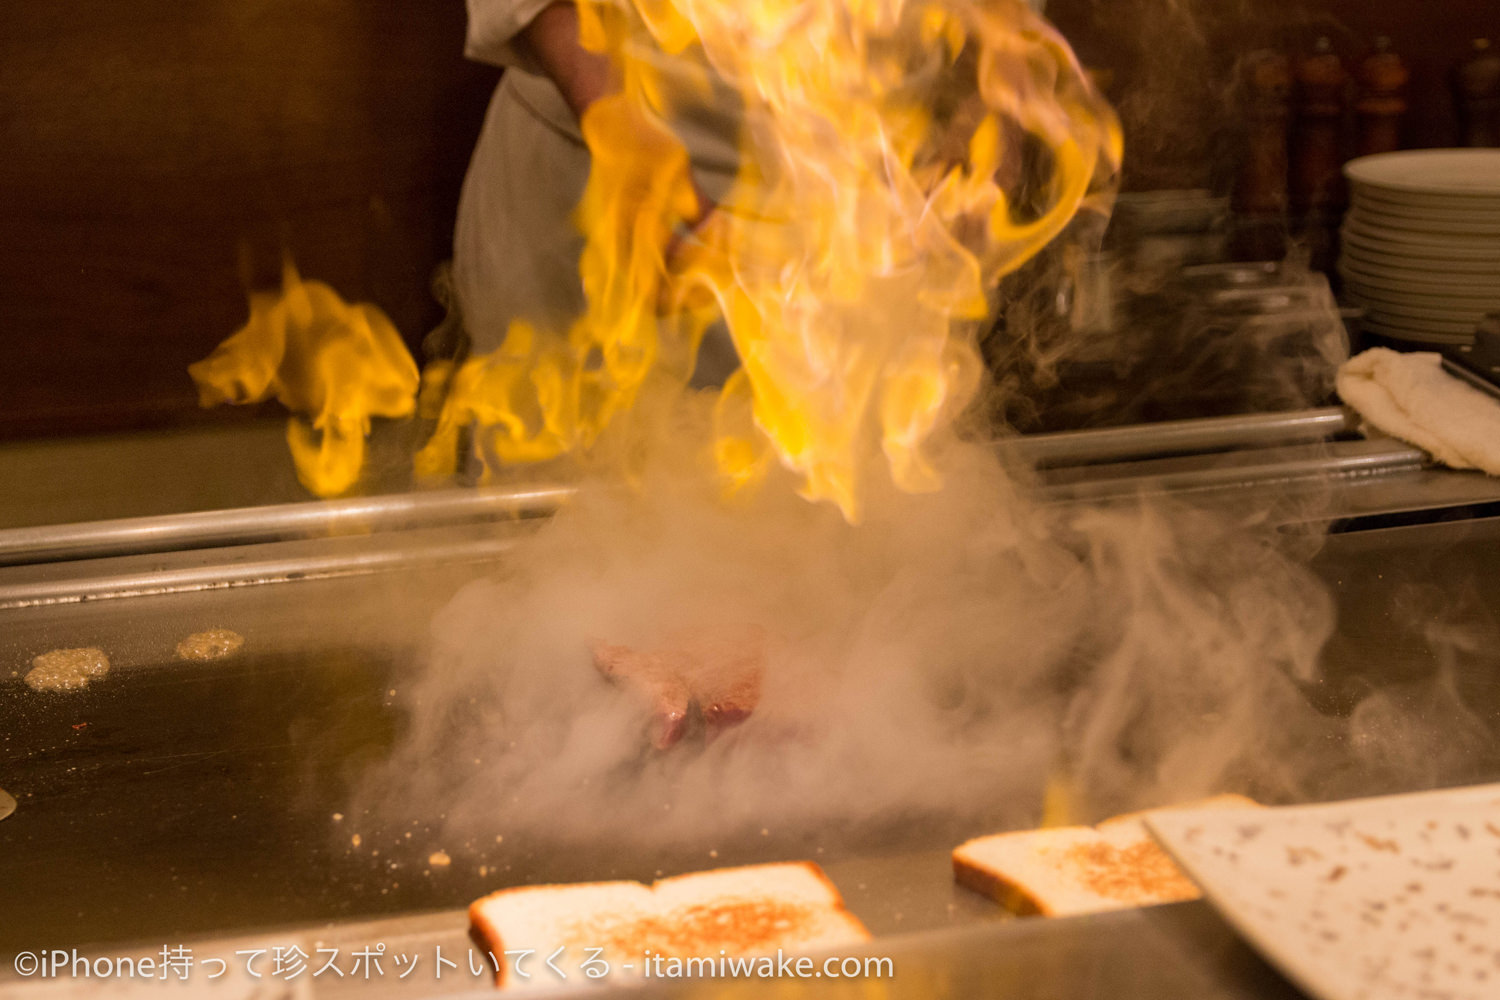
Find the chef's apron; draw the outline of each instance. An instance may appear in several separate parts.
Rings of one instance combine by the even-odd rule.
[[[513,41],[517,35],[551,0],[468,0],[469,22],[466,56],[507,68],[492,99],[462,189],[456,226],[453,269],[454,289],[473,353],[484,353],[499,347],[512,320],[525,319],[544,329],[564,330],[586,309],[578,266],[585,242],[572,217],[588,178],[590,158],[575,117],[556,87]],[[740,124],[733,93],[721,86],[713,100],[673,118],[671,124],[688,149],[697,183],[708,196],[716,199],[729,189],[737,170],[737,141]],[[721,382],[737,364],[728,336],[720,329],[705,338],[695,382]]]

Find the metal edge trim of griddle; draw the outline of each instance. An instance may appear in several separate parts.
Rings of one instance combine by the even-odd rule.
[[[391,573],[429,566],[452,566],[491,563],[509,553],[516,543],[517,532],[491,530],[479,534],[472,525],[400,533],[371,544],[370,539],[338,538],[164,554],[148,560],[146,556],[121,556],[49,565],[0,568],[0,611],[108,600]]]
[[[1043,468],[1071,466],[1246,448],[1258,448],[1321,441],[1358,430],[1358,418],[1350,411],[1336,406],[1319,409],[1182,420],[1024,436],[1002,443],[1002,448],[1013,448],[1026,463]]]
[[[288,541],[150,555],[146,554],[0,568],[0,610],[395,572],[419,566],[487,563],[500,559],[515,546],[517,534],[546,520],[534,518],[389,532],[383,534]],[[1420,451],[1391,441],[1350,441],[1257,453],[1249,452],[1104,466],[1079,471],[1090,478],[1040,487],[1034,496],[1048,504],[1129,502],[1141,497],[1189,495],[1199,499],[1238,498],[1269,504],[1288,495],[1288,484],[1334,485],[1346,491],[1359,484],[1402,483],[1416,475],[1426,483],[1422,506],[1442,506],[1445,501],[1429,480],[1461,477],[1456,485],[1489,487],[1461,474],[1431,471]],[[1335,503],[1318,512],[1324,520],[1387,509],[1365,496],[1348,512]],[[1459,490],[1462,503],[1500,498],[1500,490]]]
[[[17,565],[219,547],[350,533],[549,515],[575,494],[573,488],[549,485],[530,487],[480,487],[243,508],[0,530],[0,566]]]
[[[1359,477],[1376,477],[1393,473],[1417,471],[1429,465],[1425,452],[1390,438],[1294,446],[1280,449],[1124,463],[1079,471],[1066,479],[1043,482],[1036,494],[1044,501],[1054,503],[1086,503],[1154,496],[1241,492],[1248,488],[1303,482],[1335,484]]]
[[[525,487],[479,487],[163,515],[0,530],[0,567],[196,549],[207,549],[322,536],[551,515],[576,492],[572,486],[542,485]],[[1056,468],[1320,441],[1354,430],[1354,420],[1346,410],[1334,408],[1189,420],[1024,436],[1000,442],[998,448],[1031,466]]]

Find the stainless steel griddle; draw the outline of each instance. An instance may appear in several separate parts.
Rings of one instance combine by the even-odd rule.
[[[525,486],[0,532],[0,787],[17,799],[16,813],[0,821],[0,990],[37,988],[13,975],[8,956],[25,949],[77,947],[99,955],[191,942],[201,954],[237,951],[246,941],[384,943],[392,950],[466,949],[464,905],[486,891],[527,882],[619,878],[775,859],[815,857],[878,938],[864,951],[894,957],[900,975],[885,986],[888,996],[1280,997],[1297,995],[1200,903],[1066,921],[1010,920],[994,905],[952,885],[947,854],[963,829],[911,828],[870,838],[753,837],[740,844],[690,845],[649,855],[595,849],[557,851],[544,844],[465,845],[439,842],[430,829],[372,831],[358,816],[336,817],[362,767],[389,751],[402,724],[397,694],[410,677],[431,616],[463,582],[502,565],[507,551],[570,494],[562,487]],[[1259,503],[1288,524],[1314,517],[1334,527],[1314,566],[1338,598],[1339,628],[1325,655],[1327,684],[1309,697],[1336,714],[1373,686],[1404,684],[1432,674],[1439,654],[1412,626],[1413,602],[1430,601],[1470,634],[1454,683],[1496,737],[1496,753],[1473,762],[1474,780],[1500,779],[1500,563],[1500,481],[1433,468],[1404,444],[1357,439],[1342,410],[1042,436],[1014,445],[1043,470],[1036,489],[1051,503],[1124,501],[1144,493],[1191,493],[1205,503]],[[81,693],[47,696],[28,690],[18,676],[31,656],[50,647],[90,645],[110,650],[112,674]],[[425,971],[408,981],[368,984],[323,978],[297,986],[298,996],[489,991],[483,980],[454,976],[438,984]],[[177,639],[207,627],[230,627],[247,638],[243,654],[219,663],[185,664],[171,655]],[[721,984],[646,983],[641,991],[696,995]],[[789,994],[844,995],[827,982],[776,984]],[[389,841],[379,859],[351,844],[355,832]],[[446,867],[424,863],[439,848],[453,857]],[[1461,585],[1464,602],[1444,599]]]

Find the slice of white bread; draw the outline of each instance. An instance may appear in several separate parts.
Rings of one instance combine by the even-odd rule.
[[[869,940],[869,933],[845,907],[838,891],[815,863],[795,862],[719,869],[667,878],[650,886],[632,881],[524,887],[499,891],[475,901],[468,909],[472,928],[498,962],[497,983],[506,988],[529,986],[555,988],[589,980],[583,967],[593,957],[609,964],[611,982],[640,971],[649,956],[714,958],[823,950]],[[530,979],[516,975],[514,961],[505,951],[533,950],[520,964]],[[553,964],[567,976],[566,981],[544,963],[562,947]]]
[[[1094,827],[1072,826],[998,834],[970,840],[954,850],[952,860],[957,883],[992,898],[1021,915],[1070,916],[1194,899],[1200,896],[1198,889],[1154,842],[1142,821],[1149,811],[1119,815]],[[1243,796],[1225,795],[1173,808],[1257,808],[1257,804]]]

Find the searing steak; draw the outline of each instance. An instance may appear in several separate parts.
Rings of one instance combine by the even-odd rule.
[[[706,737],[710,739],[725,728],[745,720],[754,710],[759,699],[766,654],[765,630],[753,625],[719,629],[698,629],[671,634],[658,646],[640,649],[601,642],[592,645],[594,665],[605,676],[624,688],[642,693],[651,705],[651,742],[663,750],[679,742],[688,730],[694,706],[702,717]]]

